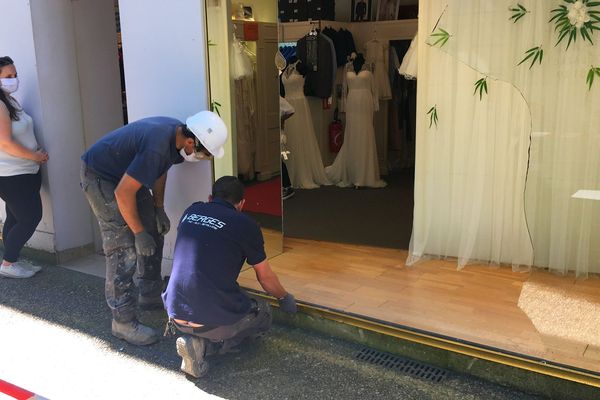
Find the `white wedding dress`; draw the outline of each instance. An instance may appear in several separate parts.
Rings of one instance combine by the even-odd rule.
[[[310,109],[304,93],[304,77],[297,72],[294,63],[287,68],[282,77],[282,81],[285,88],[285,98],[295,110],[294,115],[285,121],[286,146],[289,153],[286,163],[293,188],[311,189],[330,184],[325,174],[320,151],[313,126]]]
[[[346,114],[346,122],[343,145],[333,164],[326,168],[327,177],[333,183],[341,187],[347,187],[351,186],[381,188],[386,186],[386,182],[380,179],[379,169],[373,122],[373,113],[378,110],[378,99],[376,86],[372,73],[367,69],[363,69],[357,75],[351,67],[352,63],[349,63],[346,69],[342,103]]]
[[[416,79],[418,70],[418,36],[416,35],[412,40],[409,48],[403,59],[398,71],[402,75],[407,79]]]
[[[391,87],[388,70],[387,53],[388,49],[378,40],[375,39],[368,42],[365,46],[365,55],[366,63],[369,64],[374,65],[374,78],[378,91],[379,100],[388,100],[392,98]]]
[[[247,180],[253,180],[255,176],[255,168],[256,142],[255,133],[257,129],[257,109],[256,88],[254,74],[255,64],[244,46],[234,37],[232,45],[232,76],[234,80],[235,92],[235,111],[236,125],[238,174]]]

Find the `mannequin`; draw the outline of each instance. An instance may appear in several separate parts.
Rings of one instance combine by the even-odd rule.
[[[379,102],[375,82],[372,74],[365,62],[363,54],[357,54],[351,62],[347,64],[341,105],[346,113],[346,125],[343,144],[333,164],[325,169],[327,177],[333,184],[342,187],[353,187],[358,188],[362,187],[381,188],[386,186],[385,182],[380,179],[373,123],[373,114],[378,108]]]
[[[289,154],[286,163],[291,183],[294,188],[313,189],[329,183],[326,177],[320,151],[313,126],[311,112],[305,94],[305,76],[308,68],[300,60],[290,63],[281,76],[281,80],[284,87],[285,100],[295,109],[295,116],[286,121],[284,130],[287,148]]]
[[[357,54],[353,61],[352,60],[354,72],[358,75],[358,74],[362,69],[364,65],[365,61],[365,59],[362,53],[358,53],[360,54]]]

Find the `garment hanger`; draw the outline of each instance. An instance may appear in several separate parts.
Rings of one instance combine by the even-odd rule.
[[[372,37],[371,42],[379,42],[378,38],[377,37],[377,29],[374,25],[372,32]]]
[[[247,46],[245,41],[243,42],[241,42],[242,48],[246,54],[247,54],[252,57],[256,58],[256,54],[251,51]]]
[[[311,28],[308,34],[310,36],[317,36],[318,34],[317,29],[316,31],[315,25],[317,25],[320,23],[313,21],[310,22]]]

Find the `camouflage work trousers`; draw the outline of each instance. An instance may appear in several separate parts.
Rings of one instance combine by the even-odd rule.
[[[103,249],[106,260],[106,275],[105,290],[106,300],[115,320],[121,322],[128,322],[136,319],[137,293],[134,283],[134,276],[137,270],[137,282],[140,296],[149,297],[159,297],[162,290],[161,271],[161,264],[164,239],[158,232],[156,222],[153,198],[148,188],[142,187],[137,193],[137,205],[139,216],[146,231],[154,238],[157,248],[153,256],[141,256],[136,253],[134,235],[124,220],[119,210],[115,197],[116,184],[100,177],[83,163],[81,171],[81,187],[98,221],[103,244]]]

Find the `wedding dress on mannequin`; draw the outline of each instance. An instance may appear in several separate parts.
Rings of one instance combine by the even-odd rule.
[[[333,183],[341,187],[347,187],[351,186],[380,188],[386,186],[386,182],[380,179],[376,145],[373,123],[373,113],[378,110],[379,101],[375,82],[372,74],[366,63],[358,73],[354,70],[352,62],[347,64],[344,79],[342,98],[342,109],[346,114],[346,124],[343,144],[333,164],[326,168],[327,177]]]
[[[321,185],[326,185],[330,184],[325,174],[320,150],[316,138],[309,106],[304,93],[304,78],[296,69],[298,62],[289,65],[283,74],[282,79],[286,94],[285,98],[295,110],[295,114],[285,122],[285,130],[287,149],[290,153],[286,163],[293,188],[312,189],[317,188]]]

